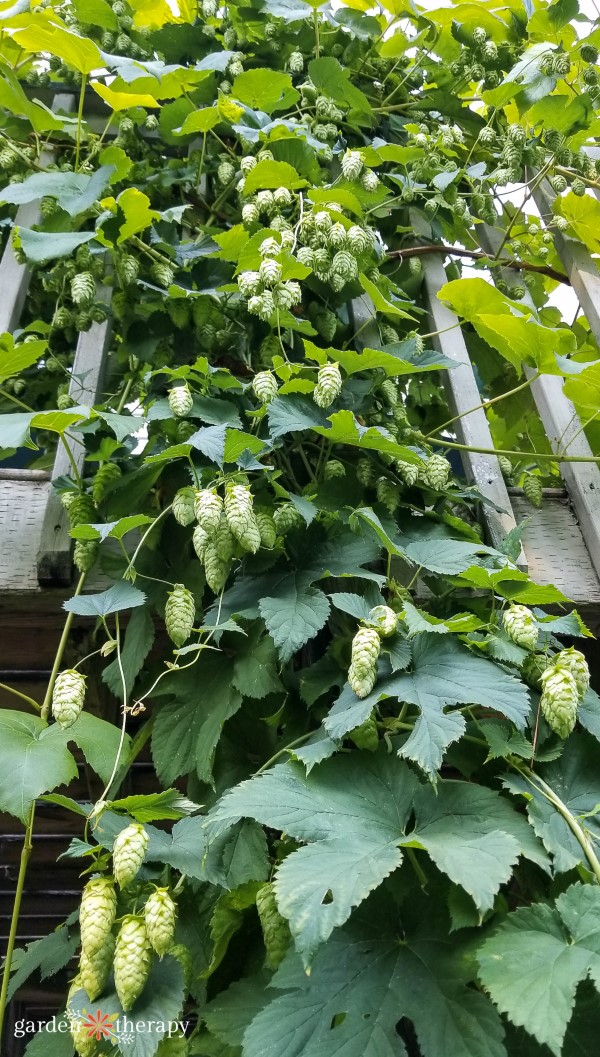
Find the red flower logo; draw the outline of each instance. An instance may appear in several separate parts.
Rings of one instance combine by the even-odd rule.
[[[87,1035],[90,1039],[95,1038],[97,1042],[103,1039],[114,1037],[114,1033],[112,1029],[114,1021],[117,1019],[118,1014],[103,1014],[99,1008],[95,1013],[85,1014],[85,1018],[83,1022],[83,1028],[87,1030]]]

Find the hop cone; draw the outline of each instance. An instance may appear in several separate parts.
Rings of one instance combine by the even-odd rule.
[[[377,631],[372,628],[363,627],[358,630],[353,639],[351,661],[353,667],[357,675],[365,675],[375,669],[381,646],[380,637]]]
[[[524,480],[523,485],[523,492],[528,501],[534,506],[539,508],[541,505],[543,492],[541,480],[539,476],[531,475],[527,475]]]
[[[379,184],[379,179],[374,171],[368,170],[362,176],[362,185],[364,189],[369,192],[372,192],[376,190]]]
[[[502,475],[506,478],[510,478],[512,474],[512,465],[509,459],[505,456],[498,456],[498,461]]]
[[[379,740],[377,727],[373,717],[370,717],[360,725],[349,732],[348,736],[358,749],[374,752],[378,749]]]
[[[313,392],[313,400],[320,408],[327,408],[333,403],[340,393],[342,386],[342,378],[337,364],[327,364],[319,369],[317,380],[317,384]]]
[[[119,275],[124,285],[129,285],[133,283],[137,280],[139,273],[139,265],[137,259],[130,255],[125,255],[120,262],[118,268]]]
[[[357,480],[365,487],[369,487],[375,483],[375,472],[373,464],[368,458],[363,457],[358,460],[356,471]]]
[[[396,632],[397,626],[397,614],[389,607],[385,605],[379,605],[372,608],[369,613],[368,618],[369,624],[374,627],[382,638],[386,638],[391,636]]]
[[[345,476],[346,471],[344,465],[339,460],[333,459],[329,459],[325,466],[323,476],[325,481]]]
[[[588,665],[584,655],[573,647],[571,647],[558,653],[554,659],[555,665],[570,672],[575,680],[579,699],[584,697],[590,685],[590,675]]]
[[[225,500],[225,514],[230,531],[239,542],[245,550],[256,553],[260,547],[261,540],[260,533],[253,510],[253,498],[249,488],[243,485],[231,485],[227,488]]]
[[[113,867],[115,879],[121,888],[125,887],[136,877],[144,859],[149,840],[149,836],[142,824],[132,823],[121,831],[116,837],[113,848]]]
[[[195,604],[193,594],[183,584],[175,584],[173,591],[169,593],[165,607],[165,627],[170,638],[176,647],[182,647],[191,635],[193,629],[195,616]]]
[[[81,573],[86,573],[90,571],[94,565],[96,561],[99,549],[99,544],[97,540],[78,539],[75,543],[73,554],[73,560],[76,567]]]
[[[188,486],[179,490],[174,497],[172,507],[173,514],[176,520],[180,525],[185,526],[192,524],[195,519],[195,491],[192,486]]]
[[[261,546],[267,549],[272,549],[275,545],[277,537],[277,531],[273,517],[267,511],[256,511],[256,518],[261,540]]]
[[[222,513],[219,523],[212,539],[221,560],[228,562],[233,558],[235,551],[235,540],[230,529],[225,513]]]
[[[341,164],[341,168],[343,177],[348,180],[357,180],[361,173],[363,168],[362,158],[359,151],[347,150],[342,159]]]
[[[365,672],[357,670],[355,666],[351,663],[348,673],[348,683],[358,698],[365,698],[372,690],[376,680],[376,669],[375,667]]]
[[[121,477],[122,472],[119,466],[114,463],[108,462],[102,465],[95,474],[92,485],[92,496],[94,504],[98,505],[103,501],[109,491],[110,485]]]
[[[151,266],[151,277],[158,285],[166,289],[173,283],[174,275],[173,269],[167,263],[157,262]]]
[[[138,917],[128,914],[123,920],[117,939],[114,960],[114,976],[116,990],[123,1009],[127,1011],[132,1007],[144,988],[150,969],[152,956],[144,922]]]
[[[398,508],[399,504],[398,486],[394,482],[382,476],[377,482],[376,489],[377,499],[386,506],[388,510],[392,513]]]
[[[70,527],[73,528],[80,524],[86,524],[94,522],[96,518],[96,513],[93,501],[90,495],[83,493],[75,495],[69,503],[67,507]],[[73,493],[66,493],[69,495]]]
[[[534,689],[541,690],[542,687],[541,676],[548,666],[547,658],[542,654],[528,653],[521,668],[521,674],[526,683]]]
[[[400,476],[407,485],[411,486],[415,484],[419,478],[420,472],[418,465],[406,462],[403,460],[397,460],[396,467]]]
[[[99,1052],[94,1037],[90,1038],[89,1033],[89,1027],[85,1027],[83,1021],[72,1020],[70,1030],[74,1048],[79,1057],[98,1057]]]
[[[52,694],[52,713],[55,719],[64,730],[71,727],[81,713],[84,703],[86,678],[76,670],[65,670],[56,677]]]
[[[195,515],[199,525],[204,529],[207,534],[212,535],[218,527],[223,509],[223,501],[217,493],[208,489],[203,489],[195,493]]]
[[[76,305],[86,305],[94,299],[96,291],[96,284],[93,276],[88,270],[74,275],[71,281],[71,298]]]
[[[217,545],[214,539],[209,539],[204,550],[204,565],[206,580],[212,591],[216,594],[220,594],[228,578],[231,566],[230,560],[224,560],[221,556]]]
[[[261,403],[266,404],[270,402],[277,394],[278,390],[277,381],[272,372],[267,370],[257,373],[253,379],[252,388],[257,398]]]
[[[396,383],[390,379],[386,379],[381,385],[379,389],[379,394],[386,405],[391,408],[395,407],[398,402],[398,388]]]
[[[447,483],[450,471],[450,463],[442,456],[435,454],[430,456],[425,465],[423,476],[424,482],[433,489],[440,490],[444,488]]]
[[[170,390],[168,394],[168,401],[169,407],[173,415],[180,418],[184,418],[189,414],[193,407],[193,397],[188,385],[184,385],[175,387]]]
[[[230,183],[235,178],[235,168],[229,161],[224,161],[218,165],[217,176],[220,183],[224,186]]]
[[[281,535],[285,535],[293,529],[298,528],[304,524],[304,519],[292,502],[288,502],[282,504],[275,509],[274,516],[274,522],[277,532]]]
[[[176,906],[167,889],[163,888],[154,891],[149,897],[145,905],[144,913],[147,937],[153,949],[161,957],[168,952],[172,945],[175,926]]]
[[[112,969],[115,944],[114,938],[110,932],[105,938],[104,946],[92,956],[83,948],[80,959],[80,971],[81,983],[90,1000],[94,1002],[104,989]]]
[[[538,632],[533,615],[525,605],[512,605],[505,612],[503,618],[504,629],[509,638],[516,644],[531,651],[535,648],[538,637]]]
[[[275,970],[284,958],[291,940],[291,936],[288,924],[279,912],[272,884],[265,884],[258,891],[256,897],[256,905],[262,929],[266,952],[265,963],[268,969]]]
[[[101,877],[89,881],[83,890],[79,914],[82,949],[89,957],[93,956],[103,949],[110,933],[115,919],[117,903],[113,880],[108,877]]]
[[[169,955],[176,958],[181,965],[183,970],[186,988],[189,990],[194,976],[194,968],[192,955],[188,948],[183,944],[179,943],[172,946],[169,950]]]
[[[575,677],[565,668],[554,665],[546,670],[541,677],[543,691],[540,701],[541,711],[552,730],[564,739],[572,732],[576,722],[579,697]]]
[[[210,537],[200,525],[197,525],[193,532],[192,543],[196,554],[200,562],[204,562],[206,550]]]

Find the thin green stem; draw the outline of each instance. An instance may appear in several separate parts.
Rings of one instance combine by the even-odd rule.
[[[117,659],[121,680],[123,694],[122,715],[122,719],[120,737],[115,760],[110,777],[100,798],[100,802],[106,800],[115,778],[118,772],[126,735],[127,709],[127,684],[122,663],[121,648],[121,640],[119,618],[119,614],[115,613],[115,636],[117,644]]]
[[[17,935],[18,925],[28,865],[32,849],[32,842],[35,813],[35,800],[31,806],[27,823],[23,847],[21,853],[19,871],[12,912],[10,928],[2,979],[2,984],[0,992],[0,1043],[2,1039],[2,1032],[7,1002],[12,962]]]
[[[82,487],[82,478],[74,456],[66,437],[61,432],[60,439],[67,454],[73,474],[74,479],[78,486]]]
[[[503,455],[509,457],[522,459],[529,458],[536,460],[573,463],[588,463],[600,465],[600,457],[570,456],[559,457],[554,454],[525,451],[522,452],[514,450],[476,447],[448,441],[444,439],[439,442],[443,447],[457,450],[468,451],[479,454],[496,455]]]
[[[315,7],[313,14],[313,22],[315,38],[315,50],[316,58],[320,58],[320,41],[319,18],[318,13]]]
[[[0,396],[1,396],[13,403],[17,406],[28,412],[32,412],[34,410],[18,398],[12,394],[8,392],[2,387],[0,387]]]
[[[591,842],[583,828],[554,790],[536,774],[526,767],[514,764],[516,770],[520,773],[550,801],[564,820],[580,845],[598,884],[600,882],[600,863]]]
[[[73,612],[69,612],[66,618],[58,648],[55,657],[53,666],[41,710],[41,718],[47,720],[49,716],[53,690],[55,681],[61,665],[68,640],[74,616]],[[80,577],[75,590],[74,597],[77,597],[81,592],[83,588],[87,574],[83,572]]]
[[[315,733],[315,731],[310,731],[289,743],[279,750],[262,765],[255,773],[257,776],[270,768],[270,766],[286,753],[309,740]]]
[[[474,407],[455,416],[446,421],[436,428],[433,432],[426,435],[425,440],[428,440],[433,437],[439,435],[442,431],[455,422],[468,415],[482,409],[487,410],[487,408],[527,388],[540,377],[541,372],[538,371],[525,381],[519,385],[508,391],[486,401],[480,403]]]
[[[134,379],[133,376],[128,379],[116,409],[116,414],[121,414],[129,396],[134,383]]]
[[[79,170],[80,155],[82,134],[83,116],[85,95],[85,91],[87,83],[87,76],[82,74],[82,80],[79,97],[79,101],[77,121],[76,142],[75,171]]]
[[[163,517],[171,511],[172,507],[170,504],[169,506],[165,507],[144,533],[137,546],[126,570],[125,575],[130,574],[134,569],[136,559],[147,538]]]
[[[0,681],[0,689],[15,696],[29,704],[38,712],[41,710],[41,706],[34,699],[10,686]]]

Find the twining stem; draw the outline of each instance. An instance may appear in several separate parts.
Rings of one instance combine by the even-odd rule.
[[[41,707],[35,700],[12,687],[0,682],[0,689],[1,689],[17,697],[26,702],[39,712]]]
[[[7,1001],[12,961],[16,941],[20,909],[23,895],[27,869],[32,849],[32,841],[35,811],[35,802],[33,802],[30,809],[21,856],[8,941],[2,979],[2,986],[0,992],[0,1043],[2,1039],[2,1031]]]
[[[466,445],[455,442],[449,442],[442,438],[439,442],[443,447],[453,449],[496,456],[501,455],[520,459],[529,458],[536,460],[571,463],[587,463],[600,464],[600,457],[588,456],[559,456],[555,454],[532,452],[534,451],[517,451],[513,450],[477,447]]]
[[[600,862],[596,854],[591,841],[580,824],[554,790],[537,775],[528,768],[524,766],[515,765],[517,771],[523,775],[529,783],[535,787],[551,802],[568,826],[580,845],[584,853],[597,882],[600,883]]]
[[[455,416],[446,421],[436,428],[433,432],[426,435],[425,439],[428,440],[432,437],[439,434],[450,425],[464,417],[476,411],[487,408],[527,388],[540,377],[541,372],[538,371],[532,375],[524,382],[510,390],[486,401],[484,401],[474,407]]]
[[[486,260],[492,265],[520,271],[522,270],[534,272],[548,276],[556,281],[571,286],[571,281],[567,275],[548,266],[531,264],[520,260],[509,258],[494,259],[490,254],[483,251],[470,250],[459,246],[436,243],[390,251],[387,255],[389,259],[400,258],[400,260],[432,254],[439,253],[451,256],[459,256],[477,260]]]
[[[303,735],[289,743],[279,750],[260,767],[254,774],[259,775],[269,769],[273,763],[274,763],[288,751],[304,743],[312,737],[316,732],[313,730]]]
[[[122,663],[120,627],[118,612],[115,615],[115,637],[117,645],[117,660],[121,679],[123,696],[121,730],[119,743],[111,775],[101,796],[99,801],[104,801],[108,795],[118,771],[126,735],[127,707],[127,684]]]
[[[32,848],[33,831],[35,818],[35,800],[30,808],[20,860],[19,871],[14,900],[0,995],[0,1041],[2,1037],[2,1030],[6,1008],[10,975],[27,870]],[[73,619],[74,613],[68,613],[58,647],[41,710],[41,718],[47,720],[49,715],[53,686],[62,661]],[[82,572],[75,591],[75,596],[81,593],[87,574]]]
[[[85,93],[87,82],[87,76],[83,75],[82,80],[79,98],[78,115],[77,120],[76,143],[75,170],[76,172],[79,168],[80,154],[81,144]]]

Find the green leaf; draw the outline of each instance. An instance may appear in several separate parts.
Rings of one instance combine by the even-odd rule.
[[[285,186],[289,189],[295,189],[305,186],[306,182],[300,178],[296,170],[289,163],[273,160],[261,160],[245,177],[244,195],[247,196],[261,189],[275,189],[281,186]],[[242,76],[247,76],[260,71],[249,71]],[[272,75],[270,71],[268,78]]]
[[[124,221],[120,226],[117,244],[120,245],[133,235],[148,228],[160,216],[155,210],[151,209],[149,197],[134,187],[128,187],[118,196],[117,203],[120,211],[124,217]]]
[[[24,984],[35,971],[39,970],[41,981],[54,975],[68,963],[74,955],[79,943],[77,933],[70,934],[67,926],[63,924],[48,935],[29,944],[24,948],[15,950],[12,963],[12,973],[8,993],[8,1002],[12,999],[17,990]]]
[[[35,21],[27,29],[18,29],[14,34],[13,38],[24,50],[35,53],[41,51],[60,58],[66,63],[83,74],[88,74],[95,69],[102,68],[103,64],[100,51],[92,40],[52,24]]]
[[[236,77],[232,86],[232,97],[236,99],[255,110],[261,110],[270,115],[274,111],[291,109],[300,97],[298,91],[293,87],[290,75],[271,68],[267,69],[258,68],[245,71]],[[286,185],[282,183],[276,186]]]
[[[445,713],[445,707],[458,704],[478,704],[501,713],[522,729],[529,711],[528,691],[524,685],[491,661],[475,656],[453,639],[432,634],[421,634],[413,640],[413,663],[411,672],[396,674],[377,682],[372,693],[361,702],[347,686],[324,721],[325,729],[334,740],[338,740],[366,719],[375,704],[383,698],[391,697],[416,705],[420,712],[412,733],[401,749],[401,755],[413,760],[429,774],[434,775],[441,764],[445,748],[464,733],[465,722],[461,712]]]
[[[242,696],[231,684],[231,672],[229,664],[220,656],[206,653],[198,663],[186,673],[175,673],[164,678],[155,694],[175,696],[157,710],[152,739],[153,760],[162,783],[169,784],[182,775],[195,770],[201,781],[210,783],[212,779],[212,765],[215,749],[225,722],[238,711],[242,703]]]
[[[91,24],[109,30],[118,30],[118,20],[107,0],[75,0],[74,6],[79,22]]]
[[[123,1025],[135,1021],[135,1031],[130,1033],[123,1031],[116,1041],[118,1052],[125,1057],[154,1057],[158,1044],[168,1029],[170,1022],[176,1022],[181,1013],[184,996],[184,976],[182,967],[177,959],[168,955],[160,959],[154,959],[146,984],[140,996],[126,1015],[115,992],[102,995],[101,1004],[102,1013],[119,1021]],[[79,990],[72,996],[69,1009],[74,1013],[85,1016],[85,1010],[89,1010],[90,1003],[85,991]]]
[[[261,599],[259,609],[276,646],[282,662],[286,662],[307,642],[311,640],[324,625],[328,617],[330,608],[328,599],[320,589],[308,586],[298,574],[291,574],[280,583],[276,595]]]
[[[308,66],[309,77],[319,93],[328,96],[338,103],[344,104],[365,115],[370,114],[371,108],[368,100],[364,93],[352,83],[350,70],[341,66],[337,59],[329,56],[311,60]]]
[[[589,195],[577,196],[570,190],[565,196],[558,199],[557,204],[557,211],[567,220],[575,235],[592,253],[600,253],[600,202],[594,197]]]
[[[62,738],[53,735],[54,727],[48,727],[40,717],[3,709],[0,713],[0,809],[16,816],[26,824],[32,802],[40,795],[70,781],[77,776],[77,769],[74,759],[67,747],[67,740],[61,730]]]
[[[478,954],[481,981],[502,1013],[507,1014],[513,1023],[520,1026],[558,1057],[562,1054],[562,1044],[573,1010],[577,985],[589,976],[596,988],[600,991],[600,890],[594,885],[573,884],[557,898],[554,907],[542,903],[522,908],[510,914],[493,936],[485,941]]]
[[[264,634],[258,621],[236,652],[233,669],[232,684],[242,695],[256,699],[261,699],[272,693],[276,693],[283,690],[283,685],[277,671],[277,656],[273,640]]]
[[[456,575],[480,563],[479,554],[494,555],[506,562],[505,558],[492,548],[480,543],[479,544],[454,540],[446,539],[426,539],[408,544],[405,548],[405,555],[413,564],[442,575]]]
[[[103,617],[113,613],[143,605],[145,601],[145,594],[127,581],[123,580],[116,583],[110,588],[103,592],[94,594],[74,596],[63,604],[63,609],[81,616],[98,616]]]
[[[108,538],[114,538],[120,540],[128,533],[144,525],[152,523],[154,519],[148,515],[138,514],[124,517],[114,522],[95,524],[79,525],[70,530],[70,535],[76,539],[98,539],[102,541]]]
[[[50,1033],[45,1030],[37,1032],[28,1044],[25,1053],[25,1057],[73,1057],[73,1043],[68,1027],[68,1022],[61,1013],[57,1018],[57,1032]],[[64,1025],[63,1030],[59,1030],[59,1027]]]
[[[71,741],[75,742],[82,752],[91,768],[99,775],[103,782],[108,782],[118,758],[123,759],[129,752],[131,740],[127,734],[122,743],[119,727],[87,712],[83,711],[73,725],[66,730],[62,730],[54,723],[48,730],[48,739],[66,744]]]
[[[42,262],[70,255],[74,250],[95,238],[95,231],[71,232],[42,232],[23,227],[17,227],[17,232],[21,247],[28,260],[35,262]]]
[[[415,928],[415,918],[408,915],[403,923],[408,936],[396,925],[398,908],[390,902],[384,920],[354,925],[330,940],[314,959],[310,977],[306,976],[299,958],[290,954],[274,978],[272,987],[279,992],[255,1018],[244,1034],[244,1057],[333,1057],[403,1057],[408,1053],[396,1028],[404,1017],[412,1022],[422,1057],[438,1057],[446,1052],[454,1057],[505,1057],[501,1021],[487,998],[470,987],[469,957],[457,939],[449,950],[445,930],[437,934],[424,924]]]
[[[299,395],[290,395],[288,396],[279,396],[269,404],[268,409],[269,428],[271,437],[274,440],[291,432],[300,432],[320,426],[325,428],[327,421],[327,417],[310,398]]]
[[[8,378],[18,374],[36,362],[44,353],[47,347],[47,341],[43,340],[24,342],[15,346],[12,334],[5,333],[0,336],[0,384],[4,383]],[[1,445],[6,447],[20,445]]]
[[[91,175],[68,172],[47,172],[35,173],[18,184],[10,184],[0,191],[0,200],[8,203],[17,204],[27,203],[46,197],[52,197],[56,199],[60,207],[71,216],[75,216],[94,205],[106,186],[113,171],[113,165],[104,165]]]
[[[26,444],[28,440],[30,428],[34,413],[16,413],[0,415],[0,449],[18,448]]]
[[[176,820],[192,814],[199,810],[199,806],[182,795],[177,789],[172,788],[156,793],[141,795],[133,795],[117,800],[113,800],[110,805],[112,810],[124,812],[140,823],[151,822],[157,820],[171,819]]]
[[[400,305],[405,303],[391,302],[385,297],[374,283],[364,274],[360,273],[359,278],[360,284],[370,300],[376,311],[392,317],[414,320],[414,316],[404,310]]]
[[[206,133],[219,124],[222,119],[217,106],[207,106],[188,114],[180,129],[175,130],[176,134],[185,135],[200,133]]]

